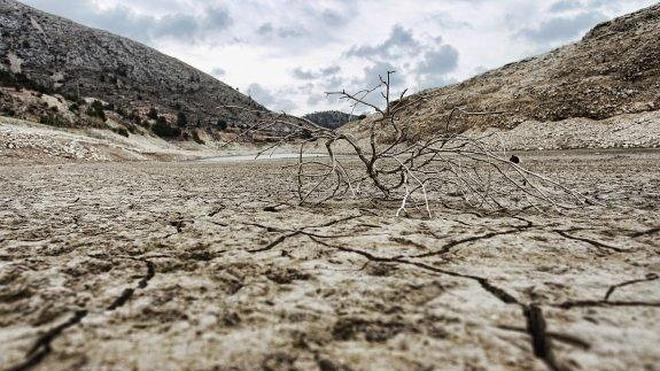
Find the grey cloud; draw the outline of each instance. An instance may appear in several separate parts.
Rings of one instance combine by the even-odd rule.
[[[322,95],[318,94],[310,94],[307,99],[307,104],[311,106],[315,106],[322,102],[324,98]]]
[[[444,29],[472,29],[475,27],[470,23],[463,20],[458,20],[453,17],[449,12],[440,12],[433,14],[431,17],[435,23]]]
[[[459,52],[455,48],[450,45],[442,45],[434,50],[429,51],[424,54],[424,58],[419,62],[416,68],[416,79],[418,84],[421,89],[444,86],[455,81],[447,77],[447,74],[455,70],[458,66]]]
[[[272,24],[270,23],[264,23],[257,29],[257,33],[261,35],[266,35],[271,34],[274,30],[274,28]]]
[[[349,86],[344,84],[333,89],[328,89],[328,91],[336,91],[344,89],[348,92],[354,93],[366,102],[381,107],[384,105],[384,101],[380,94],[381,90],[377,89],[371,92],[367,96],[360,92],[375,88],[381,84],[379,75],[385,78],[387,71],[398,71],[391,76],[391,90],[392,96],[398,95],[403,88],[405,83],[405,77],[398,65],[383,61],[378,61],[364,68],[362,77],[351,80]],[[340,103],[337,96],[330,96],[331,103]],[[359,104],[356,108],[359,113],[368,108]]]
[[[619,0],[587,0],[583,1],[567,0],[558,0],[550,6],[549,10],[554,13],[559,13],[569,11],[578,10],[582,9],[588,11],[599,11],[603,10],[607,8],[618,8],[623,2]]]
[[[481,66],[478,66],[473,69],[473,73],[476,75],[479,75],[484,73],[490,70],[488,68],[484,66],[480,65]]]
[[[295,102],[287,98],[282,94],[274,92],[257,83],[253,83],[248,88],[248,94],[255,100],[269,109],[276,111],[283,111],[288,112],[296,108]]]
[[[331,8],[323,7],[319,2],[307,1],[302,9],[303,17],[310,20],[314,23],[320,26],[338,27],[347,24],[350,20],[354,19],[355,9],[355,5],[352,0],[350,1],[335,1],[331,4],[335,7]]]
[[[221,7],[210,7],[212,8],[207,8],[206,13],[207,15],[205,21],[207,28],[215,30],[222,30],[226,29],[228,25],[231,25],[233,21],[228,11]]]
[[[421,75],[417,77],[417,83],[420,90],[443,87],[449,85],[459,82],[454,78],[447,77],[446,75]]]
[[[210,71],[211,75],[218,77],[224,76],[226,73],[226,72],[223,68],[219,67],[215,67]]]
[[[412,31],[405,29],[399,25],[395,25],[392,29],[388,38],[383,43],[372,46],[352,46],[344,55],[348,57],[360,57],[370,59],[391,59],[403,56],[411,56],[416,55],[421,51],[421,46],[418,41],[414,38]]]
[[[294,68],[291,72],[292,76],[298,79],[303,80],[313,80],[321,78],[327,78],[335,75],[340,72],[341,68],[338,66],[329,66],[331,67],[322,68],[316,71],[308,70],[304,70],[303,68],[299,67]]]
[[[329,96],[325,93],[330,92],[339,91],[347,87],[346,85],[347,81],[338,75],[340,68],[335,66],[322,69],[319,71],[330,71],[330,74],[314,82],[309,82],[298,87],[298,93],[307,97],[306,100],[307,105],[312,106],[317,106],[320,102],[337,103],[337,96]]]
[[[257,34],[265,37],[269,37],[275,35],[281,38],[290,38],[303,36],[305,33],[304,29],[299,29],[291,27],[275,27],[272,23],[268,22],[261,25],[257,30]]]
[[[380,76],[385,77],[388,71],[398,71],[391,76],[391,86],[396,87],[401,86],[404,82],[401,69],[397,66],[389,62],[380,61],[363,69],[364,75],[360,88],[362,89],[367,88],[371,88],[380,84]]]
[[[584,32],[598,23],[606,19],[605,15],[599,12],[582,12],[575,15],[569,16],[558,16],[542,23],[537,28],[525,28],[520,31],[519,35],[535,42],[541,43],[545,43],[557,41],[566,41],[577,37]]]
[[[345,81],[342,77],[334,76],[329,79],[324,81],[322,85],[323,89],[322,88],[323,93],[333,91],[337,91],[344,87]]]
[[[455,70],[458,65],[458,61],[459,53],[455,48],[449,45],[441,45],[438,49],[429,51],[424,54],[424,59],[417,65],[417,72],[421,74],[445,74],[454,70]]]
[[[317,74],[311,71],[303,70],[302,68],[298,67],[292,70],[292,76],[298,79],[303,80],[313,80],[317,78]]]
[[[334,96],[329,96],[325,93],[330,92],[339,91],[344,88],[346,88],[346,80],[336,75],[333,75],[326,79],[320,80],[313,84],[308,84],[304,86],[304,92],[307,96],[307,104],[311,106],[315,106],[322,102],[336,103],[338,99]]]
[[[303,30],[286,27],[282,28],[277,29],[277,34],[280,38],[284,38],[299,37],[304,35],[304,31]]]
[[[200,29],[196,19],[194,17],[180,14],[175,14],[173,15],[168,15],[163,17],[153,24],[150,37],[157,38],[165,37],[182,38],[188,39],[194,37]],[[149,32],[149,28],[144,30]]]
[[[618,6],[622,4],[620,3],[624,3],[623,1],[619,0],[589,0],[587,3],[588,6],[592,8],[600,8],[612,6]]]
[[[321,73],[325,76],[334,75],[341,71],[341,67],[337,66],[331,66],[323,69],[321,69]]]
[[[456,81],[447,75],[457,69],[459,60],[459,52],[455,47],[443,43],[442,37],[427,38],[426,41],[416,39],[411,31],[405,29],[400,26],[395,26],[392,30],[390,37],[382,43],[374,46],[353,47],[346,55],[363,57],[374,63],[364,69],[362,78],[351,81],[351,86],[358,89],[374,87],[380,83],[379,75],[385,75],[389,69],[399,72],[393,76],[392,86],[394,94],[406,87],[406,84],[415,81],[419,87],[424,88],[443,86]],[[373,95],[367,99],[371,104],[382,104],[379,95]]]
[[[335,11],[329,10],[324,10],[321,14],[321,18],[324,22],[326,24],[330,26],[338,26],[346,24],[350,18],[347,15],[341,14]]]
[[[580,3],[573,0],[560,0],[551,5],[552,6],[548,9],[552,12],[561,12],[574,9],[582,7]]]
[[[313,90],[314,86],[314,84],[312,83],[307,83],[297,87],[296,90],[301,93],[308,94]]]

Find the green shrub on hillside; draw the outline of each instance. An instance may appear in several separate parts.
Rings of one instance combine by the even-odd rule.
[[[4,70],[0,70],[0,86],[14,87],[17,91],[21,91],[24,89],[36,91],[40,93],[47,94],[53,94],[53,88],[44,85],[37,81],[33,80],[23,73],[14,74],[9,71]]]
[[[177,126],[182,127],[186,127],[188,124],[188,120],[186,114],[183,112],[178,112],[177,117]]]
[[[88,108],[86,111],[86,114],[91,117],[95,117],[100,119],[105,122],[107,118],[104,111],[104,107],[102,103],[98,101],[94,101]]]
[[[181,133],[180,129],[175,127],[170,126],[165,119],[161,116],[159,116],[156,122],[151,129],[153,133],[160,137],[165,138],[171,138],[180,137]]]
[[[195,142],[199,144],[204,145],[206,144],[205,141],[200,138],[198,133],[197,131],[193,131],[192,134],[192,138]]]
[[[59,115],[51,114],[47,114],[49,115],[42,116],[40,119],[40,123],[45,125],[57,127],[65,127],[69,126],[69,122],[60,116]]]
[[[124,128],[111,128],[112,131],[120,135],[125,137],[129,137],[129,132]]]
[[[151,119],[156,120],[159,118],[158,113],[156,109],[152,107],[149,111],[147,115],[148,118]]]
[[[0,115],[3,115],[8,117],[12,117],[16,116],[16,113],[12,108],[4,107],[0,109]]]

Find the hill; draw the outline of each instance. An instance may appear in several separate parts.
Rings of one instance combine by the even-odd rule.
[[[478,76],[456,85],[424,91],[406,98],[412,103],[401,116],[402,121],[410,125],[412,133],[422,136],[444,129],[451,110],[457,107],[470,111],[502,112],[502,114],[489,116],[469,116],[458,114],[453,121],[452,130],[462,131],[472,128],[487,128],[512,129],[524,122],[541,122],[551,126],[556,122],[569,119],[603,120],[624,114],[637,114],[660,109],[660,5],[656,5],[632,14],[598,25],[580,41],[539,56],[514,63]]]
[[[339,111],[323,111],[319,112],[315,112],[302,117],[317,124],[324,127],[332,129],[336,129],[342,126],[351,121],[361,119],[366,117],[364,116],[358,116],[349,114]]]
[[[153,132],[161,136],[186,139],[191,136],[197,140],[199,134],[216,136],[225,130],[244,128],[270,115],[269,111],[251,99],[220,81],[184,63],[139,43],[107,32],[86,27],[65,19],[42,12],[13,0],[0,0],[0,114],[22,118],[58,126],[91,127],[109,127],[122,132]]]

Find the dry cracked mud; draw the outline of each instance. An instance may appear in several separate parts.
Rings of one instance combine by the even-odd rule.
[[[288,206],[290,173],[286,160],[254,163],[117,163],[2,166],[0,174],[0,368],[14,370],[124,369],[313,370],[431,369],[584,370],[660,370],[660,150],[523,153],[529,167],[564,179],[564,183],[601,201],[603,205],[546,214],[528,211],[512,216],[436,208],[432,220],[393,218],[396,207],[346,201],[315,207]]]

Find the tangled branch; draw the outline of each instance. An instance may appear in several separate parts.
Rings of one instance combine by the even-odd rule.
[[[261,153],[289,141],[295,135],[307,139],[300,147],[296,176],[295,189],[299,204],[318,204],[347,197],[377,199],[398,202],[397,216],[408,215],[414,207],[428,217],[432,216],[432,201],[448,207],[464,205],[477,209],[505,210],[549,206],[557,208],[569,208],[584,204],[585,197],[569,189],[556,180],[531,171],[507,158],[506,149],[494,149],[486,145],[486,137],[472,137],[452,130],[452,120],[459,115],[498,115],[504,112],[472,112],[460,107],[454,108],[448,115],[445,130],[422,140],[413,140],[409,124],[403,124],[398,116],[407,107],[419,101],[405,97],[406,90],[393,101],[391,92],[393,71],[387,71],[386,76],[379,76],[380,83],[375,87],[354,93],[345,90],[326,93],[348,102],[353,108],[366,107],[374,110],[375,114],[359,123],[367,128],[367,136],[360,141],[344,130],[330,130],[305,119],[290,120],[285,116],[249,129],[251,131],[283,125],[293,129]],[[305,159],[305,142],[324,142],[326,158]],[[368,98],[377,91],[385,104],[382,108]],[[340,148],[349,148],[348,153],[336,154]]]

